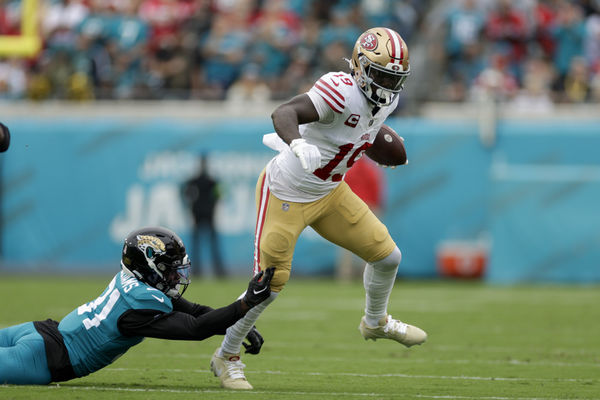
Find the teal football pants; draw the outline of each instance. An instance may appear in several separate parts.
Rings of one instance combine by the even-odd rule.
[[[47,384],[51,382],[51,375],[48,368],[44,341],[41,335],[37,332],[32,321],[22,324],[6,328],[0,330],[0,384]]]

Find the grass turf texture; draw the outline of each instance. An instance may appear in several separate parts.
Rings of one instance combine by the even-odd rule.
[[[86,377],[57,385],[41,386],[0,386],[0,399],[121,399],[433,399],[600,399],[600,293],[597,287],[543,286],[493,287],[473,282],[397,282],[391,299],[389,311],[395,317],[420,326],[430,334],[425,345],[407,349],[394,342],[383,340],[364,342],[357,329],[364,305],[364,292],[361,283],[341,284],[333,281],[292,279],[282,294],[266,311],[257,324],[266,341],[260,356],[243,356],[248,378],[256,390],[244,393],[221,389],[209,369],[209,359],[222,338],[214,337],[202,342],[167,341],[148,339],[132,349],[110,366]],[[58,320],[77,306],[94,298],[102,292],[111,278],[43,278],[0,276],[0,327],[48,317]],[[226,305],[245,288],[246,282],[241,280],[223,281],[199,280],[190,285],[185,298],[214,306]]]

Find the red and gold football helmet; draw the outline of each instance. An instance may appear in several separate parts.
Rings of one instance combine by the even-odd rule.
[[[392,103],[399,92],[403,89],[403,85],[410,72],[409,57],[407,45],[399,34],[393,30],[381,27],[372,28],[361,34],[354,47],[351,61],[350,61],[354,76],[360,88],[369,100],[378,105],[384,106]]]

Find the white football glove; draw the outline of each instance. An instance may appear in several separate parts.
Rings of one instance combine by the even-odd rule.
[[[317,169],[320,165],[321,161],[321,155],[318,149],[315,145],[310,144],[305,141],[305,139],[299,138],[300,139],[295,139],[290,143],[290,147],[293,153],[298,157],[303,168],[305,170],[308,172],[312,172]]]

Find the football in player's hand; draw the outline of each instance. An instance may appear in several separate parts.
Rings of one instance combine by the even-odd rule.
[[[403,140],[392,128],[384,124],[380,129],[371,147],[368,148],[365,153],[370,158],[377,163],[384,166],[394,166],[406,164],[407,158]]]

